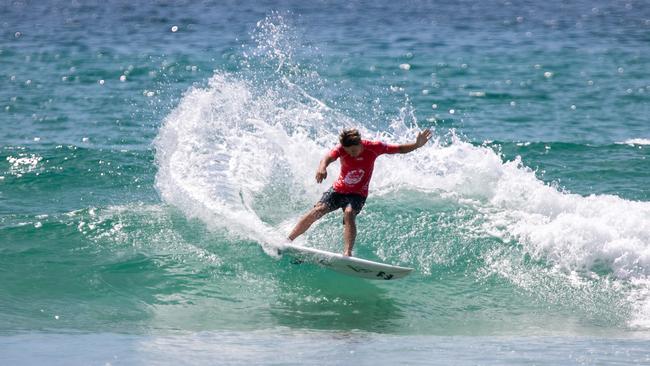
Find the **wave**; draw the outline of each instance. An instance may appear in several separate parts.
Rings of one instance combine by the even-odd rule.
[[[635,139],[630,139],[626,140],[623,142],[618,142],[618,144],[624,144],[633,146],[640,145],[650,145],[650,139],[638,138],[633,138]]]
[[[282,242],[290,227],[332,181],[338,170],[336,163],[329,168],[329,179],[321,186],[314,184],[314,170],[323,153],[336,144],[338,130],[348,126],[358,127],[366,138],[400,143],[413,140],[419,129],[413,109],[407,106],[382,130],[368,127],[339,112],[308,93],[281,70],[291,64],[290,52],[284,52],[273,68],[275,80],[270,81],[217,71],[205,87],[193,87],[186,92],[179,104],[164,121],[155,142],[157,167],[156,187],[164,201],[179,208],[189,217],[198,218],[208,226],[225,228],[234,235],[259,242],[269,254]],[[490,146],[475,146],[451,132],[448,136],[436,135],[431,143],[413,153],[382,158],[377,164],[370,194],[380,200],[412,191],[418,197],[449,200],[457,211],[468,207],[472,215],[455,223],[464,229],[453,228],[454,235],[467,235],[457,240],[493,240],[501,245],[480,253],[484,272],[501,277],[522,288],[542,288],[540,277],[557,276],[570,288],[598,281],[603,291],[623,289],[633,309],[630,325],[650,328],[650,203],[631,201],[612,195],[580,195],[567,192],[555,185],[545,183],[518,158],[507,160]],[[398,255],[398,259],[419,263],[418,270],[426,274],[432,264],[445,262],[434,250],[436,239],[429,235],[432,223],[420,223],[408,231],[406,239],[416,242],[422,255],[418,258]],[[386,244],[378,244],[375,255],[382,257],[395,252]],[[543,265],[523,268],[517,265],[518,256]],[[324,232],[331,242],[332,235],[341,235],[336,230]],[[424,204],[423,210],[436,211],[436,206]],[[397,222],[396,218],[383,216],[381,220]],[[396,207],[409,211],[398,203]]]

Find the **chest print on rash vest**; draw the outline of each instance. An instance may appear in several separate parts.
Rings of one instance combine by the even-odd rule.
[[[347,173],[347,174],[344,179],[345,184],[348,185],[355,185],[361,181],[365,174],[365,171],[362,169],[356,169],[358,170],[353,170]]]

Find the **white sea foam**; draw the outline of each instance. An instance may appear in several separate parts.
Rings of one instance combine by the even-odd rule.
[[[589,270],[597,261],[609,264],[617,277],[622,278],[639,275],[650,276],[650,203],[625,200],[613,195],[592,195],[586,197],[565,192],[538,179],[533,171],[525,166],[518,160],[503,162],[501,157],[489,147],[471,145],[455,137],[450,145],[444,146],[434,143],[412,154],[383,159],[373,182],[374,191],[379,193],[405,186],[423,191],[438,191],[456,195],[465,200],[475,201],[474,206],[486,216],[484,231],[508,241],[513,240],[527,245],[531,254],[551,260],[556,265],[569,270]],[[409,131],[403,136],[413,135],[415,131]]]
[[[625,144],[633,146],[636,145],[650,145],[650,139],[636,138],[632,139],[629,139],[623,142],[619,142],[616,144]]]
[[[612,195],[595,195],[583,196],[563,191],[538,179],[532,170],[524,166],[518,159],[504,162],[500,156],[488,147],[472,145],[457,138],[449,145],[432,144],[413,154],[383,159],[374,183],[375,192],[381,193],[405,187],[422,191],[435,191],[456,196],[465,202],[470,202],[483,217],[482,235],[497,237],[506,242],[516,242],[523,246],[523,250],[534,259],[543,260],[551,265],[556,272],[566,274],[567,282],[582,278],[585,283],[596,276],[596,269],[608,268],[614,280],[625,286],[632,286],[629,295],[634,311],[630,325],[650,328],[650,203],[626,200]],[[525,280],[526,274],[504,268],[496,268],[498,274],[503,274],[517,284]],[[512,265],[506,261],[500,265]]]
[[[630,201],[612,195],[593,195],[585,197],[561,191],[539,180],[533,171],[523,166],[518,160],[505,162],[490,148],[474,146],[456,139],[450,146],[432,145],[413,155],[383,161],[382,174],[376,177],[375,188],[380,191],[405,185],[421,190],[438,190],[455,194],[465,199],[475,200],[475,206],[485,214],[486,221],[484,231],[508,240],[514,240],[527,245],[531,254],[542,257],[567,270],[589,270],[597,261],[609,264],[617,277],[650,276],[650,203]]]

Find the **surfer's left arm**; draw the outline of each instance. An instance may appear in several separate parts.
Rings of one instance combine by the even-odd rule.
[[[428,142],[432,135],[431,131],[428,128],[419,132],[416,138],[416,141],[412,143],[398,145],[399,153],[405,154],[413,151],[423,146]]]

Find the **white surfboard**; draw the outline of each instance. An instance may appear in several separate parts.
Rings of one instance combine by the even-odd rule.
[[[389,280],[401,278],[406,276],[414,269],[405,267],[396,266],[353,257],[348,257],[340,254],[292,244],[287,244],[281,249],[280,253],[289,255],[295,259],[300,263],[305,262],[314,263],[333,270],[340,273],[361,278],[377,280]]]

